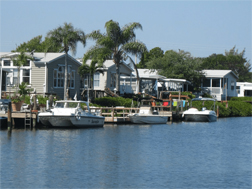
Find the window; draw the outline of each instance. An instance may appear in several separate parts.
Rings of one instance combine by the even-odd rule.
[[[237,95],[238,94],[240,94],[240,86],[236,86]]]
[[[212,79],[212,87],[220,87],[220,79]]]
[[[204,79],[203,82],[203,87],[210,87],[210,79]]]
[[[13,83],[11,82],[12,80],[13,73],[9,73],[7,74],[7,78],[6,82],[7,86],[9,86]]]
[[[18,84],[18,70],[13,70],[13,85],[17,86]]]
[[[68,87],[70,88],[74,88],[75,86],[75,72],[73,69],[72,71],[68,73]]]
[[[30,66],[30,60],[27,60],[25,64],[22,66]]]
[[[65,77],[64,66],[59,66],[58,69],[54,69],[53,74],[53,86],[59,88],[63,88],[64,86],[64,81]],[[68,72],[67,87],[72,88],[76,87],[75,86],[75,70],[72,70]]]
[[[64,70],[62,66],[58,67],[60,68],[54,70],[53,75],[53,83],[54,87],[64,87]]]
[[[23,72],[23,82],[28,83],[26,84],[30,84],[30,70],[28,69],[24,69]]]
[[[231,90],[234,90],[235,84],[235,82],[233,81],[231,81]]]
[[[95,73],[94,76],[94,87],[99,87],[99,78],[100,74],[99,73]]]
[[[6,66],[11,66],[11,64],[10,60],[4,60],[4,61],[3,65]]]
[[[116,75],[117,74],[113,73],[111,75],[111,80],[110,87],[115,87],[116,85]]]

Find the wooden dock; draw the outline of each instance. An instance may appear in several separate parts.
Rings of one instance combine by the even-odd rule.
[[[131,113],[137,113],[139,112],[139,108],[135,108],[115,107],[90,107],[91,112],[97,115],[100,115],[105,117],[105,123],[113,123],[117,124],[122,123],[130,123],[130,119],[126,116]],[[20,125],[24,125],[24,128],[34,128],[38,125],[40,125],[38,117],[38,112],[32,112],[28,111],[24,112],[20,111],[21,112],[12,112],[11,115],[11,123],[13,128],[16,128],[17,124],[16,122],[21,123],[23,123]],[[172,121],[172,112],[170,111],[164,111],[163,109],[158,111],[160,115],[164,115],[168,117],[168,121]],[[7,117],[8,119],[8,113],[1,113],[0,111],[0,116],[3,117]],[[26,122],[29,118],[31,120],[27,122]],[[158,108],[162,108],[160,105]],[[164,108],[168,108],[166,107],[164,106]],[[156,108],[158,107],[153,107]]]

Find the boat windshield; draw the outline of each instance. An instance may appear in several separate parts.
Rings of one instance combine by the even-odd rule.
[[[64,104],[66,103],[63,102],[57,102],[55,106],[55,108],[64,108]]]
[[[78,107],[78,103],[74,102],[57,102],[55,106],[55,108],[77,108]]]

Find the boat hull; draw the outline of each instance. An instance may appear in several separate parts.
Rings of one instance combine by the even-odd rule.
[[[168,119],[168,117],[166,116],[150,115],[147,116],[143,115],[130,115],[128,116],[131,122],[133,123],[148,124],[163,124],[167,123]]]
[[[215,112],[210,110],[207,110],[199,111],[195,108],[190,108],[190,109],[184,112],[182,116],[182,117],[184,121],[199,122],[212,122],[217,121],[217,117]]]
[[[82,116],[78,119],[77,120],[76,116],[56,116],[50,115],[52,116],[41,116],[40,119],[42,123],[42,124],[54,127],[93,127],[103,127],[104,123],[104,117],[99,116],[95,116],[91,117]]]
[[[213,115],[208,115],[192,114],[185,114],[184,117],[184,121],[191,122],[213,122],[217,120],[217,117]]]

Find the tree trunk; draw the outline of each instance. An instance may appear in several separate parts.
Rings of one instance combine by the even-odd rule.
[[[66,96],[67,88],[67,59],[68,55],[69,54],[65,53],[65,72],[64,85],[64,100],[67,100]]]
[[[120,94],[120,75],[119,64],[116,64],[116,91],[119,96]]]
[[[134,64],[134,68],[136,71],[137,80],[136,83],[136,93],[138,94],[140,91],[141,93],[140,88],[140,82],[139,73],[136,65],[134,62],[133,66]]]

